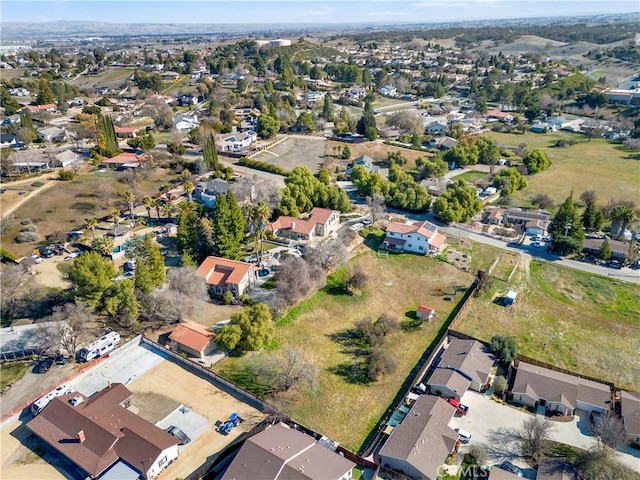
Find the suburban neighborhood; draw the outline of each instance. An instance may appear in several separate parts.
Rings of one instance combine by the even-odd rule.
[[[8,1],[0,44],[0,315],[0,478],[131,480],[145,479],[474,480],[599,480],[640,479],[640,62],[638,25],[626,3],[587,15],[573,2],[558,2],[558,14],[526,0],[521,7],[470,0],[448,12],[402,1],[386,12],[376,3],[318,1],[314,6],[272,1],[238,10],[225,1],[181,6],[130,3],[128,17],[115,17],[115,4],[101,2],[104,18],[87,17],[92,2],[76,2],[78,11],[28,0],[24,5],[41,7],[45,21]]]

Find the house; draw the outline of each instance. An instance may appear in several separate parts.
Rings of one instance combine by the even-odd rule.
[[[441,137],[436,137],[429,140],[428,144],[431,148],[435,148],[444,151],[449,150],[459,144],[459,141],[455,139],[448,136]]]
[[[439,469],[455,447],[458,439],[458,434],[447,425],[457,408],[448,403],[441,401],[439,397],[428,395],[420,395],[400,424],[396,426],[383,446],[374,457],[376,461],[385,467],[396,470],[413,479],[436,480],[439,476]]]
[[[630,441],[640,443],[640,392],[635,392],[621,391],[620,403],[621,407],[621,414],[627,435]]]
[[[32,93],[31,92],[25,88],[20,87],[22,88],[17,88],[9,89],[9,94],[13,96],[28,96]]]
[[[0,136],[0,148],[4,148],[8,147],[13,148],[18,148],[24,145],[18,140],[16,135],[11,133],[2,133]]]
[[[432,308],[425,305],[419,305],[419,306],[416,311],[416,317],[423,320],[431,320],[435,314],[435,310]]]
[[[361,155],[355,159],[351,165],[346,168],[345,173],[346,178],[349,179],[351,178],[351,174],[353,170],[353,166],[358,165],[363,166],[368,173],[377,173],[380,171],[380,167],[374,164],[374,160],[370,157],[366,155]]]
[[[287,479],[296,480],[351,480],[354,463],[348,460],[312,437],[282,423],[277,423],[254,435],[246,440],[224,473],[219,478],[223,480],[283,480]]]
[[[42,112],[55,112],[57,108],[55,104],[46,104],[42,105],[28,105],[23,107],[20,111],[27,111],[31,113]]]
[[[450,336],[448,344],[442,356],[435,367],[435,370],[427,382],[431,392],[446,398],[454,398],[458,401],[468,388],[480,392],[484,391],[491,382],[492,370],[496,359],[483,344],[476,340],[465,340]]]
[[[312,240],[318,237],[325,237],[329,236],[337,230],[339,226],[339,212],[334,210],[314,207],[309,214],[308,218],[302,219],[285,216],[281,216],[266,228],[272,231],[274,235],[294,240]]]
[[[626,261],[629,254],[630,244],[622,241],[614,240],[607,240],[611,251],[611,258],[622,262]],[[605,240],[606,239],[589,238],[591,239],[585,239],[584,243],[583,252],[589,255],[597,256]]]
[[[64,128],[54,127],[50,127],[41,129],[37,133],[37,137],[43,141],[52,142],[64,142],[69,136],[68,132]]]
[[[216,333],[199,324],[192,322],[185,322],[178,325],[169,336],[172,350],[184,352],[193,357],[201,359],[215,350],[215,339]]]
[[[425,133],[432,135],[441,135],[445,134],[448,130],[448,126],[446,122],[440,121],[433,121],[425,126]]]
[[[147,159],[144,155],[138,155],[132,152],[124,152],[112,158],[103,158],[103,159],[100,165],[103,167],[115,168],[121,170],[131,168],[137,168],[141,166]]]
[[[193,196],[196,201],[209,208],[214,208],[216,197],[221,194],[225,194],[231,189],[231,184],[225,180],[219,179],[215,179],[208,182],[198,184],[195,188]]]
[[[498,465],[493,465],[490,470],[487,478],[490,480],[522,480],[522,477],[508,471],[502,468]]]
[[[545,123],[539,123],[539,122],[534,124],[530,127],[530,131],[534,133],[547,133],[551,130],[549,126]]]
[[[199,127],[200,123],[196,114],[191,115],[189,114],[182,114],[174,117],[173,122],[173,126],[178,132],[183,133],[187,133],[193,129]]]
[[[199,100],[198,96],[190,94],[185,94],[178,97],[177,101],[179,105],[185,107],[189,107],[197,104]]]
[[[306,98],[307,103],[311,104],[312,103],[316,103],[323,100],[325,95],[321,92],[315,91],[307,91],[305,95],[305,100]]]
[[[78,162],[79,157],[76,153],[68,149],[61,152],[54,156],[54,158],[52,162],[52,166],[65,168],[73,164]]]
[[[488,110],[486,113],[486,117],[488,121],[495,120],[505,123],[510,123],[514,120],[514,116],[508,112],[504,112],[497,110]]]
[[[55,398],[37,416],[27,423],[27,428],[61,455],[65,457],[78,467],[84,473],[83,477],[97,478],[110,472],[119,472],[117,478],[155,478],[173,461],[178,457],[178,440],[163,430],[129,410],[132,394],[123,384],[115,383],[89,397],[75,392]]]
[[[523,362],[519,362],[513,387],[511,393],[515,402],[535,408],[539,406],[551,411],[567,415],[573,415],[576,409],[581,409],[589,413],[593,411],[603,413],[611,408],[611,389],[608,385],[585,379],[576,376]]]
[[[574,468],[565,460],[558,458],[542,457],[539,461],[536,480],[577,480],[578,477]]]
[[[354,102],[360,102],[366,95],[366,90],[365,90],[361,88],[354,88],[349,90],[348,90],[345,95],[347,99],[348,100]]]
[[[550,213],[540,209],[536,210],[527,210],[515,207],[503,210],[502,224],[510,224],[518,227],[528,235],[546,234],[547,229],[550,221],[551,215]]]
[[[220,153],[229,152],[238,152],[249,151],[251,144],[257,141],[257,134],[252,130],[247,130],[249,131],[224,134],[215,136],[215,141],[217,149]]]
[[[387,85],[380,88],[380,95],[385,96],[390,96],[392,97],[397,95],[397,88],[392,86]]]
[[[204,278],[206,283],[215,294],[221,295],[229,290],[237,299],[241,296],[255,285],[256,275],[253,264],[221,258],[213,256],[208,256],[200,265],[194,274]]]
[[[18,124],[21,122],[19,114],[13,114],[15,115],[11,115],[4,118],[0,121],[0,126],[8,126],[14,124]]]
[[[114,130],[117,137],[124,138],[133,138],[139,129],[138,127],[132,127],[114,126]]]
[[[408,252],[421,254],[434,253],[439,252],[444,245],[446,239],[445,235],[438,232],[438,227],[428,221],[421,222],[408,222],[404,223],[392,222],[387,226],[386,236],[381,247],[390,251],[401,252]]]

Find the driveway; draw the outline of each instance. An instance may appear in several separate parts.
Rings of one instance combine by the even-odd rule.
[[[524,420],[531,418],[532,414],[523,411],[515,407],[498,403],[489,396],[468,390],[461,398],[461,402],[469,407],[469,413],[462,417],[453,417],[449,424],[451,428],[460,428],[472,434],[472,443],[481,444],[488,449],[491,464],[500,463],[505,459],[523,468],[526,478],[535,478],[535,472],[519,457],[519,453],[515,445],[508,443],[500,431],[504,429],[519,429]],[[587,412],[579,412],[570,422],[553,422],[552,439],[562,443],[583,449],[588,449],[596,444],[596,440],[589,432],[589,417]],[[618,459],[631,468],[640,472],[640,451],[628,448],[618,454]]]

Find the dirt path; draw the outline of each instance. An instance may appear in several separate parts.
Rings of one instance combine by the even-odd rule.
[[[3,208],[0,214],[0,218],[3,218],[15,212],[18,208],[26,203],[30,200],[38,195],[42,192],[50,188],[54,185],[57,184],[57,180],[46,180],[46,183],[42,186],[31,192],[23,197],[17,202],[5,209]],[[31,179],[29,180],[32,182],[35,180]]]

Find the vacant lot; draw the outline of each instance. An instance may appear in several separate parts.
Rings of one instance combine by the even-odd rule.
[[[84,75],[71,82],[72,84],[81,88],[89,86],[102,86],[115,87],[124,83],[128,77],[129,77],[135,72],[135,68],[129,68],[111,67],[113,68],[108,68],[102,72],[96,75]]]
[[[304,166],[314,173],[318,171],[327,157],[327,146],[328,142],[322,138],[316,137],[311,137],[307,139],[300,137],[290,137],[281,142],[269,149],[259,153],[252,158],[256,160],[263,161],[279,166],[284,169],[290,171],[299,166]]]
[[[536,134],[528,131],[525,135],[493,133],[488,134],[502,147],[517,146],[521,143],[525,143],[528,149],[538,149],[545,152],[553,163],[550,169],[527,178],[528,186],[524,189],[513,194],[512,198],[524,206],[528,206],[533,196],[539,193],[546,193],[559,205],[573,189],[576,197],[586,190],[596,190],[600,203],[604,204],[612,198],[623,200],[637,201],[640,196],[640,164],[638,152],[630,152],[625,147],[611,143],[603,139],[593,139],[590,143],[581,135],[559,132],[551,134]],[[576,145],[566,148],[554,148],[554,144],[560,139],[577,141]]]
[[[368,273],[368,282],[361,297],[346,296],[339,285],[343,270],[339,270],[331,277],[327,286],[312,297],[290,310],[276,330],[276,341],[280,347],[290,346],[300,349],[319,369],[318,394],[306,396],[300,403],[285,408],[290,415],[304,424],[354,449],[358,449],[391,402],[409,373],[430,343],[460,296],[453,295],[453,285],[470,285],[472,277],[456,269],[452,266],[434,259],[409,255],[390,255],[387,259],[377,258],[371,251],[355,257],[350,263],[361,266]],[[352,336],[355,322],[367,318],[376,319],[385,312],[399,320],[404,329],[391,335],[385,351],[397,364],[397,371],[373,383],[363,383],[362,374],[365,367],[358,340]],[[432,322],[418,326],[413,318],[419,303],[434,307],[437,313]],[[236,359],[226,359],[218,368],[241,360]]]
[[[530,273],[518,271],[510,285],[493,279],[493,291],[473,299],[459,319],[456,329],[487,341],[496,333],[512,335],[517,339],[522,354],[583,374],[614,382],[619,387],[637,390],[640,386],[640,360],[637,354],[637,347],[640,343],[640,331],[637,326],[640,315],[640,288],[634,285],[616,282],[609,279],[534,261],[530,265]],[[494,302],[494,297],[504,295],[509,288],[518,291],[519,295],[514,306],[506,308]]]
[[[93,172],[80,175],[71,181],[59,183],[22,205],[13,213],[14,221],[13,227],[8,229],[1,239],[4,248],[17,256],[22,256],[30,252],[44,240],[45,236],[57,230],[68,231],[83,227],[87,218],[107,216],[113,208],[126,209],[126,204],[122,194],[132,186],[122,181],[127,173],[108,170],[101,173]],[[174,175],[171,171],[159,168],[145,168],[140,172],[140,176],[133,189],[138,203],[144,195],[157,194],[160,185],[168,182]],[[17,244],[13,240],[24,226],[20,224],[27,219],[31,220],[40,238],[37,242]]]
[[[476,180],[483,179],[487,177],[487,173],[473,170],[472,170],[452,177],[450,178],[455,181],[462,180],[468,182],[473,182]]]

